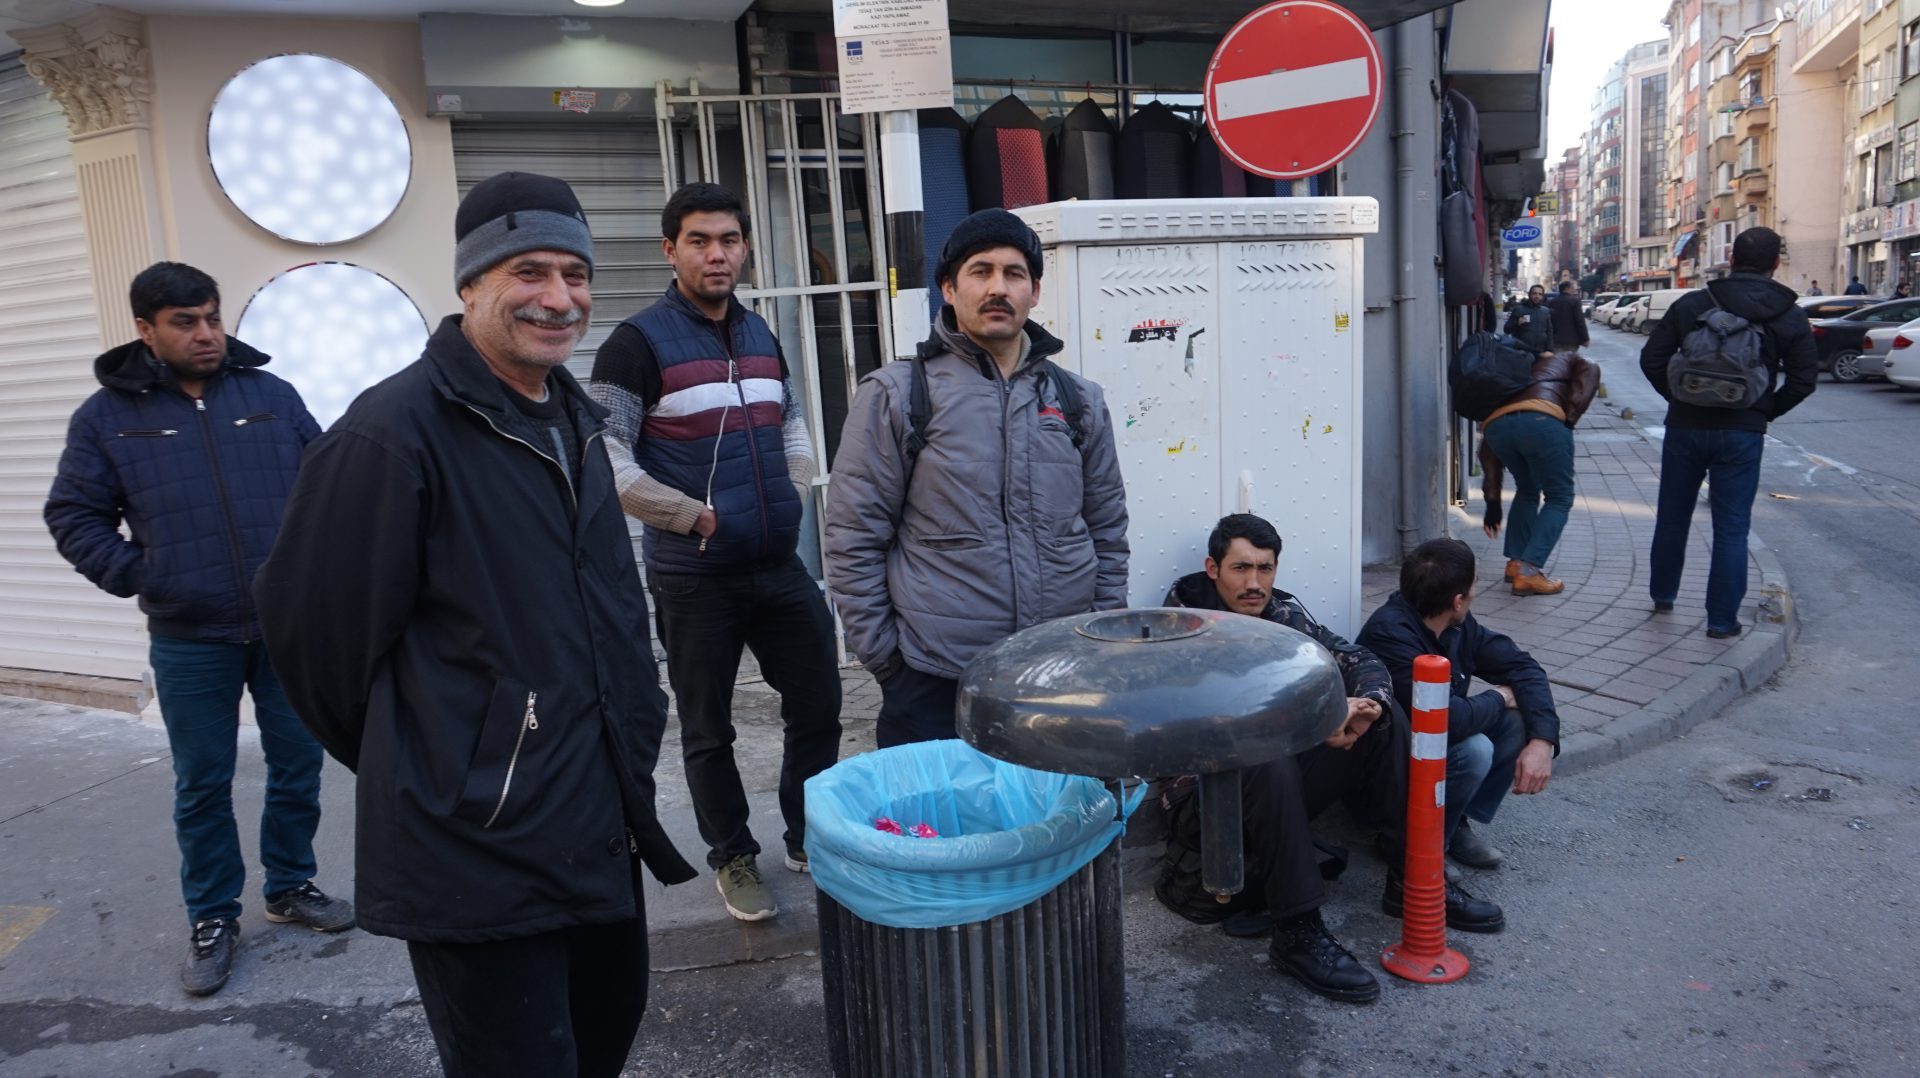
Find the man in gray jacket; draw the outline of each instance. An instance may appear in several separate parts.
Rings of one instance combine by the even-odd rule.
[[[842,432],[828,493],[825,558],[829,591],[843,622],[848,645],[879,681],[884,697],[876,734],[880,747],[956,736],[954,706],[958,675],[977,653],[1014,632],[1056,617],[1125,606],[1128,547],[1125,496],[1111,424],[1100,388],[1051,361],[1063,343],[1027,318],[1039,295],[1043,253],[1032,229],[1006,210],[988,209],[967,217],[950,233],[935,271],[946,305],[912,361],[886,365],[861,381]]]

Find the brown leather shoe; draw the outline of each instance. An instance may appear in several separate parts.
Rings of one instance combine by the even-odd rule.
[[[1544,573],[1536,572],[1535,574],[1516,576],[1512,583],[1512,595],[1551,595],[1560,593],[1565,588],[1564,581],[1550,579]]]
[[[1504,579],[1508,582],[1514,581],[1520,574],[1523,563],[1516,559],[1509,559],[1506,563],[1504,575]]]

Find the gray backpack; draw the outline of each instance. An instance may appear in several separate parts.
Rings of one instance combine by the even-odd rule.
[[[1720,307],[1716,301],[1714,307],[1697,319],[1696,327],[1685,335],[1677,352],[1668,360],[1667,375],[1670,394],[1675,402],[1707,407],[1739,409],[1754,407],[1771,388],[1772,376],[1765,359],[1766,337],[1760,327]]]

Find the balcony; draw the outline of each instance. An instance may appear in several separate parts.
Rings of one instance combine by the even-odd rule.
[[[1738,116],[1738,122],[1742,131],[1748,133],[1764,129],[1770,126],[1772,109],[1771,102],[1765,99],[1757,99],[1749,104]]]
[[[1835,69],[1855,56],[1859,50],[1862,0],[1808,0],[1800,5],[1797,16],[1797,46],[1792,61],[1792,69],[1796,74]]]
[[[1750,199],[1758,199],[1763,197],[1767,194],[1769,187],[1769,177],[1765,171],[1756,169],[1742,174],[1738,177],[1737,188],[1741,195]]]

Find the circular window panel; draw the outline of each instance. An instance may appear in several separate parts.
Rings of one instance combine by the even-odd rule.
[[[363,72],[331,58],[307,53],[269,57],[244,69],[227,82],[214,101],[208,125],[208,152],[212,170],[228,198],[252,221],[285,240],[313,244],[337,244],[366,235],[389,217],[404,195],[410,178],[411,148],[405,124],[393,102]]]
[[[321,262],[295,267],[274,277],[250,298],[233,332],[236,337],[272,357],[267,370],[294,384],[323,429],[336,420],[359,393],[419,358],[429,333],[419,309],[399,287],[379,274],[349,263]]]

